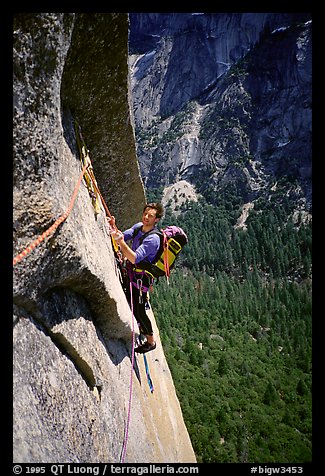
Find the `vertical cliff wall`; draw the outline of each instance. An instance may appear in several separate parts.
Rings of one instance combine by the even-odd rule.
[[[189,182],[210,201],[215,202],[219,194],[234,187],[243,204],[261,197],[271,197],[278,182],[287,188],[281,192],[297,204],[297,210],[310,212],[311,208],[312,54],[312,19],[310,13],[197,13],[165,14],[131,13],[130,59],[139,162],[147,188],[167,187],[182,180]]]
[[[14,367],[14,462],[118,462],[121,456],[127,419],[131,379],[133,375],[133,396],[125,462],[194,462],[195,458],[156,328],[159,347],[147,357],[156,390],[151,394],[147,384],[142,357],[136,357],[133,374],[131,370],[131,339],[134,323],[117,275],[104,210],[96,216],[86,185],[82,182],[75,204],[67,220],[51,235],[14,267],[13,297],[14,301],[13,361]],[[146,200],[137,162],[128,91],[128,14],[81,14],[41,13],[36,14],[17,14],[14,20],[14,256],[20,252],[47,229],[67,210],[81,170],[73,127],[73,118],[78,120],[91,157],[95,175],[103,197],[122,228],[137,220]]]

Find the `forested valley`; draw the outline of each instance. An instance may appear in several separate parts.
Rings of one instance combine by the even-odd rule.
[[[312,461],[311,435],[312,431],[312,399],[311,395],[312,373],[311,245],[312,237],[311,222],[293,213],[293,202],[282,200],[257,199],[243,227],[236,227],[241,208],[235,195],[230,193],[219,196],[217,204],[211,205],[202,198],[176,207],[176,214],[172,214],[172,207],[167,206],[161,226],[174,224],[182,227],[188,236],[189,242],[184,248],[170,277],[169,286],[165,278],[160,278],[150,298],[185,420],[198,462],[302,463]],[[152,190],[147,192],[150,200],[160,200],[162,190]]]

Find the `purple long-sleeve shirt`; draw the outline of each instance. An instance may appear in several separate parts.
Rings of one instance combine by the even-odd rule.
[[[132,242],[132,250],[135,252],[136,256],[135,262],[136,264],[144,260],[152,262],[156,256],[160,246],[160,237],[155,233],[149,234],[143,241],[140,245],[140,240],[144,233],[141,228],[135,237]],[[123,232],[124,240],[127,241],[133,238],[133,234],[135,229],[144,224],[141,222],[139,222]]]

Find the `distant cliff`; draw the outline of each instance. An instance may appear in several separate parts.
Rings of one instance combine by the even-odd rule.
[[[147,358],[156,391],[151,395],[146,379],[142,357],[136,357],[133,372],[131,366],[132,315],[117,277],[114,257],[106,225],[104,209],[95,215],[91,198],[83,180],[72,210],[65,222],[14,267],[14,315],[13,350],[14,462],[36,463],[49,462],[119,462],[126,443],[125,463],[195,462],[195,457],[183,419],[180,407],[156,328],[159,346]],[[81,170],[72,119],[78,120],[89,151],[97,183],[106,202],[122,229],[138,220],[146,198],[137,162],[128,85],[128,14],[21,13],[14,17],[14,195],[14,255],[18,254],[47,229],[67,210]],[[131,416],[127,442],[125,435],[132,382]]]
[[[218,194],[232,188],[243,203],[278,193],[288,197],[299,208],[311,211],[311,164],[312,26],[311,13],[167,13],[163,14],[131,13],[130,60],[138,155],[143,178],[148,188],[165,187],[184,179],[192,184],[211,201],[218,201]]]

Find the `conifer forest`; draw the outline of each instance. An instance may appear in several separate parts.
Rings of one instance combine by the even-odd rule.
[[[174,224],[182,227],[188,236],[189,242],[184,248],[170,277],[170,284],[160,278],[150,298],[185,420],[198,462],[299,463],[312,461],[312,405],[311,388],[312,384],[311,259],[311,223],[294,215],[291,202],[257,199],[246,221],[246,229],[235,227],[241,209],[235,195],[228,191],[213,205],[202,198],[195,202],[187,202],[178,208],[176,217],[168,205],[161,226]],[[162,190],[150,190],[147,194],[151,200],[160,200]]]

